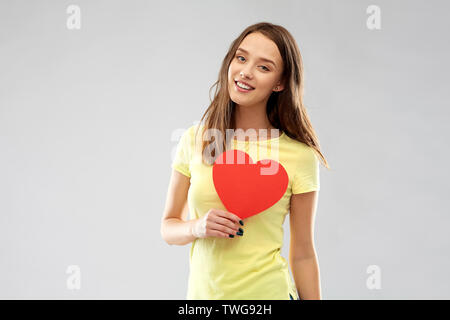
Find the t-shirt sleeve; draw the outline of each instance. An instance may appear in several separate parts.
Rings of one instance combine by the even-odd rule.
[[[182,135],[178,143],[173,161],[171,167],[176,170],[188,177],[191,177],[190,166],[190,158],[191,154],[190,147],[190,140],[191,142],[190,136],[191,128],[188,128]]]
[[[295,171],[292,186],[292,194],[296,194],[309,192],[321,189],[320,188],[319,161],[313,147],[307,147],[301,154]]]

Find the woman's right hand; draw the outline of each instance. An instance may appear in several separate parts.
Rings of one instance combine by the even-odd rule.
[[[205,215],[200,218],[196,219],[192,226],[191,232],[195,237],[200,238],[214,237],[227,238],[231,238],[237,234],[243,236],[243,229],[239,227],[241,226],[240,221],[243,223],[241,219],[236,215],[227,211],[222,210],[218,209],[210,209]],[[242,230],[242,233],[239,231]]]

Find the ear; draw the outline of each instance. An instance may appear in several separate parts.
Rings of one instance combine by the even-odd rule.
[[[283,90],[284,90],[284,81],[279,81],[281,82],[278,82],[276,86],[275,86],[273,91],[275,92],[279,92]]]

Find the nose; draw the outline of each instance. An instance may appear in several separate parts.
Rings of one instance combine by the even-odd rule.
[[[249,69],[242,69],[240,73],[241,78],[246,78],[251,79],[252,77],[252,76]]]

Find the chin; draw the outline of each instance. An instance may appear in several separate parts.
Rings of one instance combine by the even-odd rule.
[[[242,99],[241,97],[236,96],[236,94],[232,94],[234,93],[230,94],[230,98],[234,103],[239,104],[241,105],[246,103],[246,99]],[[248,101],[247,102],[248,104]]]

